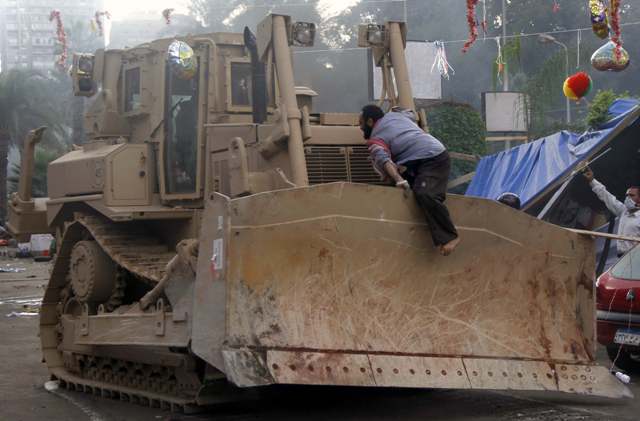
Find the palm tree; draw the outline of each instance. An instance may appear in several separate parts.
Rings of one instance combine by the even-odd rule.
[[[38,184],[37,180],[46,180],[46,163],[68,150],[72,143],[83,143],[84,136],[82,115],[84,110],[84,97],[73,97],[71,81],[67,73],[56,70],[45,72],[33,70],[14,69],[0,73],[0,222],[4,221],[6,215],[7,193],[7,157],[9,148],[13,145],[21,149],[23,140],[29,130],[42,126],[48,126],[44,138],[36,153],[36,166],[34,176],[34,195],[46,195],[46,182]],[[75,52],[91,52],[100,47],[102,42],[96,34],[91,34],[86,24],[81,22],[72,22],[66,31],[71,50]]]
[[[43,147],[50,151],[60,153],[67,149],[66,145],[70,130],[65,121],[65,111],[68,107],[68,101],[69,82],[33,70],[22,70],[14,69],[0,74],[0,221],[4,221],[6,215],[7,193],[7,155],[11,145],[22,146],[22,141],[29,130],[43,125],[48,127],[43,143]]]

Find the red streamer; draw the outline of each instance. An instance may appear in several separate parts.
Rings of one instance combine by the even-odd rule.
[[[171,15],[174,10],[173,8],[167,8],[162,11],[162,16],[163,16],[165,20],[167,25],[169,25],[171,22]]]
[[[476,7],[479,0],[467,0],[467,21],[469,28],[469,37],[462,50],[463,53],[466,53],[474,42],[475,42],[478,36],[478,31],[476,19]]]
[[[56,10],[52,10],[50,14],[49,19],[51,21],[56,20],[56,33],[58,42],[62,45],[62,51],[57,61],[58,67],[63,71],[65,70],[68,53],[67,41],[66,36],[65,30],[62,22],[61,15],[60,11]]]
[[[95,22],[98,28],[100,36],[104,36],[103,27],[103,22],[102,18],[105,17],[103,18],[111,19],[111,15],[108,11],[104,11],[102,12],[96,11],[95,14]]]
[[[620,10],[621,0],[611,0],[611,27],[613,34],[611,38],[612,41],[616,46],[615,52],[616,60],[620,60],[622,56],[621,48],[622,44],[620,24]]]

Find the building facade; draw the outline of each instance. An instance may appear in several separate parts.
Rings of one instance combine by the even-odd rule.
[[[104,0],[0,0],[0,55],[1,65],[0,70],[7,70],[16,68],[46,70],[53,68],[56,61],[56,52],[60,50],[57,45],[56,24],[48,19],[53,9],[60,10],[65,27],[69,27],[75,22],[89,23],[96,11],[103,10]]]

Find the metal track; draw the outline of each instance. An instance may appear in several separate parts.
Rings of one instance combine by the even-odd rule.
[[[43,302],[40,319],[40,333],[44,359],[53,377],[61,381],[61,385],[70,389],[174,411],[193,412],[196,408],[196,398],[200,384],[195,380],[195,373],[186,368],[135,363],[124,359],[109,358],[66,350],[62,346],[64,331],[60,322],[62,303],[69,293],[67,272],[69,267],[71,250],[76,242],[91,236],[117,264],[150,285],[157,283],[164,274],[167,263],[175,255],[158,239],[148,234],[140,223],[114,223],[98,216],[88,215],[76,215],[76,220],[67,227],[52,272]],[[182,369],[182,379],[176,380],[175,372]],[[189,380],[184,381],[185,373]],[[185,354],[184,358],[193,359]]]
[[[156,238],[147,234],[142,225],[134,222],[114,223],[104,218],[97,216],[84,215],[77,218],[78,223],[82,224],[108,255],[119,265],[139,277],[152,283],[157,283],[165,273],[166,266],[170,259],[175,256],[175,252],[169,251],[167,247]]]

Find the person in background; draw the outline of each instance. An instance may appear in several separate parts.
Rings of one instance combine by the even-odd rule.
[[[517,210],[520,210],[521,206],[521,202],[519,197],[517,194],[509,192],[505,192],[500,195],[496,200],[501,203],[513,208]]]
[[[629,237],[640,237],[640,187],[632,186],[627,189],[624,202],[619,201],[615,196],[607,191],[604,185],[596,180],[591,169],[588,166],[582,174],[589,183],[592,190],[596,195],[619,220],[618,235]],[[636,245],[636,243],[629,241],[617,240],[617,249],[618,257],[620,257]]]
[[[450,159],[445,147],[439,140],[423,131],[416,123],[412,111],[402,109],[385,114],[381,108],[375,105],[366,105],[362,110],[360,117],[360,127],[367,142],[374,167],[383,177],[392,180],[396,186],[402,188],[406,191],[413,190],[416,200],[424,212],[434,244],[445,257],[453,252],[460,240],[447,208],[444,204],[451,164]],[[405,168],[402,176],[399,168]]]

